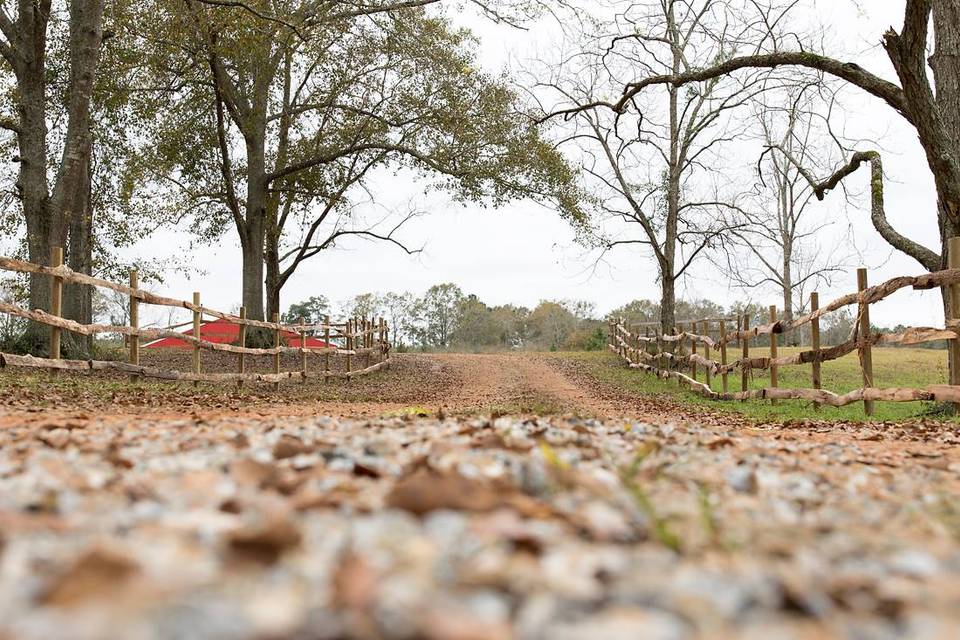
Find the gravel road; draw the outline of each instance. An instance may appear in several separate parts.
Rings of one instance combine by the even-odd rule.
[[[934,424],[769,426],[731,422],[731,417],[686,414],[660,399],[624,398],[549,356],[413,356],[372,385],[388,385],[398,371],[418,371],[419,380],[379,394],[291,401],[266,394],[232,400],[228,390],[201,391],[188,406],[177,399],[151,404],[118,402],[111,411],[96,404],[73,412],[60,405],[41,409],[8,388],[0,418],[0,638],[11,638],[325,638],[450,640],[676,638],[960,638],[960,439],[954,427]],[[523,405],[551,408],[574,416],[481,415]],[[441,408],[439,417],[414,417],[416,405]],[[203,397],[222,403],[205,411]]]

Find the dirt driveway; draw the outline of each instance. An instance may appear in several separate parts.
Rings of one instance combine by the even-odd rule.
[[[394,412],[468,414],[572,414],[597,417],[654,417],[664,412],[658,404],[602,389],[564,360],[544,354],[516,353],[487,354],[396,354],[391,370],[350,381],[314,381],[285,383],[278,392],[269,385],[250,385],[241,390],[229,384],[205,384],[198,388],[188,383],[173,384],[147,381],[129,384],[125,377],[73,374],[52,380],[45,374],[12,369],[0,372],[0,426],[4,419],[30,419],[30,416],[74,415],[80,413],[154,415],[188,413],[209,414],[243,412],[297,415],[317,414],[360,417],[375,416]],[[223,362],[225,369],[233,363]]]

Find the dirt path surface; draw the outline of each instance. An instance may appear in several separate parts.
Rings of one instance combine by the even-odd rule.
[[[598,382],[575,362],[544,354],[399,356],[390,372],[352,383],[280,391],[149,386],[119,382],[100,388],[85,380],[28,381],[0,378],[0,638],[129,638],[487,640],[578,640],[736,638],[957,638],[960,630],[960,434],[946,425],[757,425],[724,415],[694,414],[661,397],[630,397]]]
[[[95,413],[101,418],[113,414],[123,421],[131,414],[156,417],[200,414],[208,416],[224,413],[249,412],[262,415],[317,415],[372,417],[393,413],[442,412],[456,415],[491,414],[571,414],[593,417],[631,417],[657,419],[679,408],[646,399],[630,398],[602,388],[562,359],[542,354],[500,353],[492,354],[399,354],[388,372],[350,381],[288,383],[277,393],[268,384],[238,390],[231,385],[204,385],[198,389],[188,384],[139,383],[131,385],[122,377],[65,376],[51,383],[46,374],[31,376],[25,383],[19,373],[6,371],[0,379],[0,425],[26,420]]]

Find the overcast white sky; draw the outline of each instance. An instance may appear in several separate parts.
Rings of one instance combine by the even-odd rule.
[[[453,204],[439,194],[423,195],[424,187],[403,176],[381,179],[382,188],[399,204],[412,197],[431,213],[406,227],[402,237],[425,250],[412,257],[393,247],[354,240],[303,265],[284,291],[283,306],[320,293],[337,302],[363,292],[397,290],[418,293],[438,282],[456,282],[466,293],[474,293],[489,304],[514,303],[533,306],[542,299],[584,299],[594,302],[601,314],[637,298],[659,299],[654,262],[638,250],[626,248],[610,255],[598,270],[591,269],[592,258],[574,243],[572,231],[555,213],[531,203],[516,203],[498,210]],[[915,133],[889,107],[853,91],[846,91],[845,109],[858,115],[846,123],[848,136],[881,140],[887,177],[887,210],[890,221],[899,231],[936,249],[935,190]],[[861,11],[853,0],[808,0],[809,13],[833,31],[830,41],[841,42],[850,56],[867,69],[892,79],[894,74],[882,50],[877,45],[885,28],[902,24],[902,0],[873,0]],[[192,279],[172,273],[158,290],[186,299],[192,290],[201,290],[206,305],[227,310],[240,300],[239,249],[232,229],[218,246],[199,249],[196,264],[206,272]],[[844,229],[849,218],[873,283],[898,275],[920,273],[923,269],[911,259],[890,250],[870,225],[867,197],[853,209],[845,207],[839,194],[821,205],[841,222],[836,230]],[[468,23],[481,37],[482,62],[492,71],[530,55],[533,48],[550,42],[553,34],[511,30],[477,18]],[[871,309],[875,323],[927,325],[943,323],[937,292],[905,292]],[[706,297],[724,304],[749,297],[741,291],[730,289],[707,269],[700,269],[678,289],[681,296],[688,299]],[[169,255],[185,240],[173,231],[135,248],[137,252],[158,256]],[[832,290],[821,290],[821,301],[855,289],[855,273],[838,277]],[[757,302],[777,303],[777,294],[751,294]],[[867,172],[852,177],[866,185]]]

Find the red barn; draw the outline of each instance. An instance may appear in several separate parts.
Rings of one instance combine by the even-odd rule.
[[[239,338],[240,326],[223,319],[218,319],[210,321],[201,322],[200,338],[205,341],[220,344],[238,344]],[[187,341],[171,337],[158,339],[142,346],[146,348],[193,348],[192,344]],[[284,330],[281,334],[281,343],[287,346],[297,348],[301,346],[299,333]],[[322,348],[329,345],[321,339],[308,336],[306,342],[307,348]],[[193,336],[193,331],[192,327],[182,333],[186,336]]]

